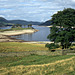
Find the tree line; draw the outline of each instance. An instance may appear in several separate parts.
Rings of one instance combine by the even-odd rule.
[[[23,26],[20,24],[15,24],[11,27],[14,28],[22,27]],[[27,24],[29,25],[23,25],[24,27],[27,26],[29,27],[27,28],[32,28],[32,24]]]

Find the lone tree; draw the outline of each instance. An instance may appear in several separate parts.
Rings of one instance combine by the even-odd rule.
[[[62,47],[62,49],[66,49],[70,47],[73,41],[74,43],[75,39],[75,9],[69,8],[65,9],[63,11],[59,11],[55,14],[53,15],[51,20],[52,24],[51,22],[52,26],[50,29],[50,33],[47,38],[52,41],[54,41],[54,43],[60,43],[60,44]]]

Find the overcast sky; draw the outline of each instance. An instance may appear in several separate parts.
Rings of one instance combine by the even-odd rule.
[[[15,19],[13,20],[20,19],[30,21],[36,21],[43,22],[48,20],[52,18],[50,17],[55,13],[60,10],[63,10],[65,8],[71,8],[75,9],[75,0],[0,0],[0,17],[3,17],[9,20]]]

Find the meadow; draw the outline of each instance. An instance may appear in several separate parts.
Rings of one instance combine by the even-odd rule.
[[[0,53],[3,52],[17,52],[28,51],[41,50],[48,50],[48,48],[45,48],[45,44],[30,44],[18,42],[0,42]]]
[[[66,75],[64,74],[69,75],[75,75],[75,56],[73,55],[58,56],[46,56],[42,55],[44,56],[38,55],[29,55],[31,56],[17,57],[0,57],[0,75]]]
[[[55,55],[52,55],[52,53],[53,53],[57,54],[54,52],[50,52],[48,49],[48,48],[45,47],[45,44],[31,44],[20,42],[0,42],[0,53],[8,53],[12,52],[10,53],[17,52],[23,52],[27,51],[25,52],[35,51],[33,50],[38,51],[42,51],[42,53],[40,55],[36,54],[25,55],[19,56],[11,56],[13,55],[9,56],[0,56],[0,75],[75,75],[75,55],[57,55],[59,54]],[[41,55],[43,54],[43,50],[44,51],[49,51],[48,53],[50,54],[48,55]]]

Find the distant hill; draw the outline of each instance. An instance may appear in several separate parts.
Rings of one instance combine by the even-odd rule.
[[[41,26],[50,26],[51,25],[51,21],[49,20],[41,24],[39,25]]]
[[[5,18],[1,17],[0,18],[0,26],[3,26],[9,24],[7,25],[12,24],[19,24],[26,25],[30,24],[35,25],[40,25],[42,23],[40,22],[35,22],[31,21],[19,20],[6,20]]]
[[[28,25],[28,24],[37,25],[41,24],[41,22],[35,22],[31,21],[19,20],[10,20],[7,22],[11,23],[16,24]]]
[[[0,18],[0,23],[3,22],[8,22],[5,18],[1,17]]]

